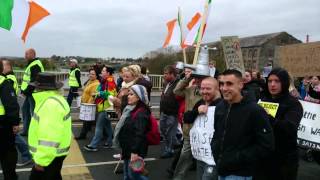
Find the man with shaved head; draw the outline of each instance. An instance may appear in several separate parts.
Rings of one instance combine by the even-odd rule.
[[[32,116],[35,104],[32,94],[34,90],[34,87],[28,84],[35,81],[37,76],[39,72],[44,72],[44,68],[41,62],[37,57],[36,59],[36,52],[33,48],[26,50],[25,54],[25,58],[27,62],[27,66],[24,73],[21,86],[21,93],[25,96],[25,100],[23,104],[22,110],[23,116],[23,131],[21,135],[26,136],[27,136],[28,132],[28,130],[31,118],[31,114]]]
[[[217,180],[218,178],[216,171],[215,164],[216,166],[211,150],[210,145],[213,134],[213,132],[208,134],[204,133],[198,133],[202,129],[197,129],[198,125],[201,124],[208,130],[210,129],[214,129],[214,125],[213,120],[209,122],[208,118],[210,115],[208,111],[212,110],[212,107],[216,106],[221,100],[220,91],[219,93],[218,83],[216,79],[212,77],[207,77],[201,81],[200,89],[200,93],[203,98],[197,102],[194,107],[192,111],[187,111],[184,116],[184,123],[193,123],[193,127],[190,131],[190,139],[192,154],[197,161],[197,180],[204,180],[208,179]],[[197,150],[205,150],[205,153],[201,153]],[[196,143],[200,141],[203,143]],[[197,154],[203,154],[198,156]],[[199,134],[200,136],[195,135]],[[201,140],[201,136],[203,135]]]

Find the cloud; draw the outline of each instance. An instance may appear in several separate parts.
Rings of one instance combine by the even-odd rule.
[[[32,47],[36,48],[40,56],[63,55],[76,55],[98,57],[138,57],[151,50],[159,48],[162,44],[166,35],[166,22],[176,17],[177,13],[177,6],[180,5],[182,10],[184,25],[191,18],[196,11],[203,11],[204,0],[137,0],[133,1],[123,0],[92,0],[88,1],[82,0],[57,0],[53,1],[43,0],[35,0],[40,4],[51,12],[51,15],[36,25],[30,30],[26,45],[7,31],[0,30],[0,55],[7,55],[22,56],[26,47]],[[275,32],[286,31],[301,40],[305,39],[306,34],[310,35],[311,40],[320,40],[320,24],[318,18],[320,14],[318,7],[320,7],[320,1],[316,0],[300,1],[302,0],[270,0],[266,1],[248,0],[235,1],[229,0],[213,0],[212,7],[204,40],[206,42],[212,42],[220,39],[220,36],[231,35],[237,35],[241,37]]]

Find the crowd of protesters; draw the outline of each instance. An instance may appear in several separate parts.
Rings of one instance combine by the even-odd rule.
[[[159,158],[172,158],[171,164],[167,166],[168,177],[175,180],[184,179],[189,169],[197,169],[197,179],[202,180],[210,179],[215,180],[294,180],[298,178],[299,156],[299,151],[297,143],[297,131],[304,112],[299,100],[303,100],[314,103],[320,104],[320,76],[303,77],[296,85],[297,79],[293,79],[284,68],[274,68],[265,78],[256,70],[246,70],[242,73],[234,69],[228,69],[220,73],[214,66],[214,62],[210,61],[203,47],[197,64],[193,65],[180,62],[166,66],[163,70],[164,84],[160,99],[159,131],[161,136],[163,147]],[[47,73],[43,73],[44,69],[34,50],[30,49],[25,52],[28,63],[23,80],[21,91],[25,98],[23,109],[23,132],[18,134],[19,116],[19,106],[17,102],[18,86],[16,80],[10,75],[14,75],[9,61],[1,61],[0,66],[1,73],[0,84],[0,145],[7,148],[0,148],[0,158],[5,180],[17,179],[15,168],[17,157],[16,146],[23,157],[20,165],[25,165],[35,162],[29,179],[41,179],[54,180],[62,178],[60,173],[64,159],[67,155],[69,150],[71,134],[70,106],[75,98],[81,95],[81,103],[95,105],[96,109],[95,121],[84,121],[80,134],[75,137],[76,140],[86,139],[88,132],[94,129],[94,135],[89,144],[84,146],[85,150],[95,152],[99,150],[101,144],[103,148],[118,148],[122,151],[118,156],[123,162],[123,172],[125,180],[148,179],[148,169],[137,167],[147,155],[150,142],[149,135],[152,130],[152,113],[150,106],[152,83],[146,72],[146,67],[139,65],[130,65],[120,68],[117,80],[114,75],[114,69],[104,65],[94,66],[88,71],[89,75],[88,79],[82,86],[80,76],[81,72],[76,59],[70,59],[70,70],[68,83],[70,88],[68,96],[65,100],[57,91],[63,86]],[[212,107],[215,108],[211,133],[207,141],[199,146],[210,146],[210,153],[206,161],[194,155],[194,149],[190,133],[196,122],[208,114]],[[47,130],[39,129],[48,115],[48,110],[43,108],[53,104],[60,104],[55,106],[58,113],[53,117],[62,119],[58,122],[62,129],[58,130]],[[270,114],[257,103],[261,101],[279,104],[275,115]],[[114,110],[118,118],[118,122],[113,129],[109,115],[110,108]],[[57,144],[52,143],[46,135],[51,133],[50,138],[56,138]],[[21,136],[28,136],[29,147]],[[35,137],[35,131],[43,134]],[[63,143],[63,147],[58,146]]]

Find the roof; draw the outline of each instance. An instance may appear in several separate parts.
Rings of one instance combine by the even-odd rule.
[[[241,47],[245,47],[260,46],[272,39],[276,37],[277,36],[278,36],[283,32],[279,32],[277,33],[265,34],[261,35],[253,36],[248,37],[240,38],[240,43]]]
[[[282,34],[287,32],[276,32],[278,33],[274,33],[259,35],[253,36],[240,38],[240,43],[241,47],[251,47],[260,46],[272,39]],[[219,41],[215,41],[217,42],[205,43],[204,43],[205,45],[212,46],[216,46],[221,42]]]

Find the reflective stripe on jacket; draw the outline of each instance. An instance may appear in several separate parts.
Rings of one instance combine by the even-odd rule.
[[[16,78],[15,75],[11,74],[10,74],[6,76],[8,80],[9,79],[13,81],[13,87],[16,93],[17,94],[18,94],[19,88],[18,87],[18,83]]]
[[[1,98],[0,100],[0,115],[5,115],[5,109],[2,103]],[[0,76],[0,87],[5,80],[5,77],[1,75]]]
[[[56,157],[64,156],[68,154],[71,142],[72,132],[71,127],[71,123],[70,109],[68,104],[64,98],[56,91],[41,91],[43,92],[32,93],[35,101],[35,108],[33,117],[32,117],[29,129],[29,136],[28,141],[31,153],[36,164],[43,166],[48,166],[54,159]]]

